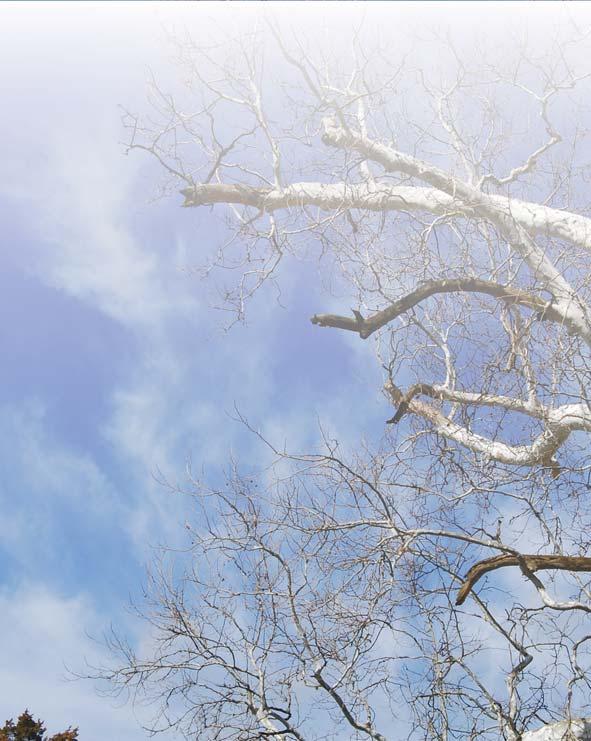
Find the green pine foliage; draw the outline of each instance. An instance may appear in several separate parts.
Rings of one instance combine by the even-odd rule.
[[[4,726],[0,730],[0,741],[78,741],[78,728],[69,728],[65,731],[56,734],[50,737],[45,736],[46,729],[42,721],[39,719],[35,721],[29,711],[25,710],[19,717],[16,725],[13,720],[7,720]]]

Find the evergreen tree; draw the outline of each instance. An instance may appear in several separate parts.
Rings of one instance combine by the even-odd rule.
[[[13,720],[7,720],[4,726],[0,730],[0,741],[78,741],[78,729],[67,728],[67,730],[54,735],[50,738],[45,735],[46,729],[42,721],[39,719],[35,721],[29,711],[25,710],[19,717],[16,725]]]

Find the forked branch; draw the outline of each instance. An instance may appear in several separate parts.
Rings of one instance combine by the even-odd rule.
[[[433,424],[438,434],[490,459],[511,465],[533,466],[541,464],[551,469],[554,475],[559,474],[559,467],[553,456],[574,430],[582,430],[591,432],[591,412],[585,403],[560,406],[554,409],[540,408],[533,408],[526,402],[508,397],[451,391],[422,384],[416,384],[406,396],[391,380],[385,384],[385,391],[397,406],[404,404],[404,409],[389,422],[397,422],[406,411],[419,415]],[[478,434],[454,422],[432,405],[414,398],[418,393],[425,393],[426,389],[427,395],[444,400],[473,405],[482,404],[526,413],[544,420],[545,428],[530,445],[510,445]]]

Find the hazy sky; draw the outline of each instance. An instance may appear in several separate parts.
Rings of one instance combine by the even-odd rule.
[[[315,295],[311,278],[292,265],[282,278],[282,309],[269,291],[251,304],[249,325],[222,331],[227,317],[209,309],[210,298],[201,282],[189,272],[220,239],[219,210],[200,214],[179,208],[181,197],[154,201],[161,172],[142,156],[124,156],[120,105],[144,112],[148,71],[171,75],[163,28],[178,22],[180,4],[3,4],[0,8],[0,86],[2,90],[0,213],[2,228],[0,284],[2,362],[0,366],[0,512],[3,536],[0,545],[0,719],[15,717],[26,707],[45,720],[51,732],[79,724],[83,740],[144,738],[130,706],[97,696],[91,682],[65,682],[66,670],[84,671],[84,660],[100,665],[109,657],[96,639],[113,624],[139,642],[145,628],[125,612],[130,596],[138,595],[153,545],[182,539],[186,502],[169,494],[154,480],[157,470],[183,484],[186,461],[213,478],[232,451],[238,460],[260,460],[263,448],[232,419],[234,404],[275,441],[303,448],[317,436],[319,418],[328,429],[359,432],[390,412],[376,390],[363,397],[373,362],[347,338],[312,327],[308,316],[327,307]],[[222,6],[194,6],[188,23],[218,15]]]
[[[145,640],[145,627],[126,612],[130,597],[139,596],[145,567],[158,543],[181,544],[188,502],[167,492],[156,480],[159,471],[171,481],[184,484],[186,462],[214,479],[231,455],[249,464],[264,460],[265,448],[232,417],[235,405],[275,443],[304,451],[315,444],[319,423],[345,441],[381,430],[390,410],[379,394],[380,374],[368,348],[349,336],[312,327],[310,315],[328,308],[313,270],[289,263],[282,276],[280,305],[273,291],[263,291],[250,305],[247,324],[223,330],[228,317],[210,308],[212,295],[191,270],[223,239],[222,209],[180,209],[181,196],[154,200],[162,173],[138,152],[125,157],[120,105],[140,113],[146,110],[146,80],[150,71],[166,80],[174,75],[164,30],[188,24],[223,23],[230,13],[253,14],[260,4],[170,3],[4,3],[0,5],[1,168],[0,347],[0,520],[0,723],[27,708],[45,720],[51,733],[78,724],[82,741],[145,739],[130,706],[98,696],[91,682],[66,682],[66,668],[83,673],[85,661],[100,665],[110,658],[98,639],[114,624],[134,642]],[[472,24],[461,4],[438,10],[442,21]],[[337,26],[348,22],[335,3],[321,6]],[[311,9],[293,10],[299,20]]]

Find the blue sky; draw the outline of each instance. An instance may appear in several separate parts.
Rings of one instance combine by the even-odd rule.
[[[352,336],[312,326],[308,317],[325,310],[349,311],[350,302],[325,296],[315,267],[288,260],[282,267],[280,306],[272,289],[259,292],[248,308],[248,322],[224,331],[228,316],[212,309],[215,293],[192,272],[224,238],[223,207],[181,210],[182,197],[155,198],[163,173],[137,151],[126,157],[120,107],[145,113],[149,71],[166,80],[175,79],[163,28],[246,17],[256,11],[258,4],[160,3],[4,3],[0,5],[0,86],[3,92],[0,125],[0,235],[0,347],[0,516],[3,524],[0,555],[0,723],[29,707],[53,732],[79,724],[83,741],[145,739],[139,723],[150,711],[100,697],[91,682],[66,682],[66,668],[84,672],[84,662],[103,664],[110,658],[98,639],[114,625],[137,645],[146,639],[145,627],[126,612],[130,598],[137,598],[155,546],[183,544],[188,501],[165,490],[156,480],[160,472],[170,481],[184,485],[186,464],[214,481],[231,456],[248,465],[263,464],[269,451],[233,417],[235,406],[275,444],[308,453],[317,443],[320,424],[347,446],[363,436],[380,435],[391,410],[380,393],[382,378],[369,345]],[[455,5],[454,27],[465,38],[482,6]],[[347,26],[347,16],[340,9],[333,26]],[[554,5],[542,4],[534,11],[547,17]],[[393,24],[392,37],[406,32]]]
[[[0,513],[4,527],[0,551],[0,719],[15,717],[26,707],[45,720],[50,731],[79,724],[82,739],[143,739],[137,719],[144,712],[98,696],[91,683],[65,681],[66,666],[76,671],[109,659],[104,649],[88,636],[99,638],[113,624],[139,643],[145,628],[126,613],[129,598],[138,595],[153,545],[181,542],[186,502],[167,493],[154,479],[157,471],[182,484],[187,460],[214,478],[232,451],[238,460],[263,461],[264,448],[230,417],[235,404],[275,442],[302,449],[314,444],[319,422],[344,437],[373,430],[390,411],[379,393],[379,374],[366,348],[347,337],[314,328],[307,319],[326,307],[313,273],[293,263],[282,274],[282,309],[271,292],[263,292],[249,307],[249,323],[223,332],[226,317],[209,308],[213,296],[186,268],[199,263],[220,237],[219,210],[200,213],[179,209],[181,197],[153,201],[161,173],[141,156],[125,157],[119,105],[144,111],[147,69],[169,75],[161,25],[173,16],[163,5],[25,4],[0,6],[0,82],[3,92],[0,146],[3,175],[0,185],[1,256],[0,289],[2,362],[0,368]]]

